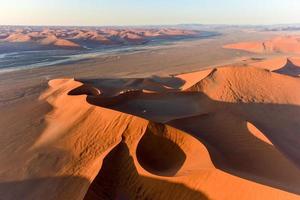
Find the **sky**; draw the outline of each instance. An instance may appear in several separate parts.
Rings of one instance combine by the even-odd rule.
[[[191,23],[204,24],[285,24],[300,23],[300,0],[0,0],[0,25],[77,25],[94,26],[117,25],[148,25],[171,24],[189,24]]]

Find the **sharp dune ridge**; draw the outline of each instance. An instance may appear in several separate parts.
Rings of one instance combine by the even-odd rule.
[[[284,74],[292,76],[299,76],[300,74],[300,67],[299,58],[297,59],[287,59],[287,60],[286,64],[282,67],[278,69],[273,71],[274,72],[281,73],[279,74]]]
[[[297,120],[291,122],[289,117],[283,117],[280,122],[274,124],[277,115],[294,116],[298,115],[299,94],[292,95],[291,90],[299,86],[299,79],[280,75],[265,70],[250,67],[246,68],[229,67],[231,68],[221,68],[204,72],[207,76],[191,87],[183,91],[169,90],[163,93],[145,93],[138,91],[133,96],[131,92],[110,97],[108,102],[115,102],[107,106],[101,99],[106,97],[87,96],[87,101],[92,104],[102,106],[140,116],[158,122],[165,123],[191,134],[202,141],[210,151],[213,162],[218,168],[244,178],[284,190],[285,186],[280,184],[282,181],[295,186],[299,185],[298,178],[294,178],[294,174],[299,174],[299,159],[297,152],[298,141],[291,145],[292,139],[297,128],[293,128],[289,132],[286,127],[293,127]],[[278,88],[273,88],[274,82],[284,82],[279,79],[290,79],[288,84]],[[194,101],[200,101],[203,108],[198,108],[192,105]],[[147,108],[137,108],[136,105],[145,105],[148,100],[151,105]],[[180,98],[185,98],[187,105],[180,104]],[[271,169],[265,167],[276,162],[276,166]],[[245,145],[241,149],[234,146],[241,143]],[[160,109],[155,107],[156,101],[160,101]],[[290,168],[286,174],[282,172],[282,168]],[[174,109],[180,105],[184,108],[181,114],[180,109]],[[285,131],[286,142],[280,133]],[[298,193],[296,187],[289,191]],[[165,105],[163,101],[168,102],[173,105]],[[261,84],[260,80],[265,80],[266,84]],[[288,105],[293,98],[294,104]],[[229,140],[229,144],[221,144]],[[262,117],[263,112],[269,113]],[[270,185],[270,180],[275,181]],[[220,152],[217,148],[223,148]],[[239,76],[244,77],[242,81]],[[220,136],[223,134],[226,139]]]
[[[9,125],[10,120],[16,116],[7,114],[0,122],[10,134],[10,145],[3,148],[0,155],[3,156],[13,148],[9,158],[0,164],[0,176],[3,181],[0,185],[0,196],[5,199],[44,199],[175,199],[215,199],[299,199],[300,165],[298,132],[300,125],[297,117],[300,112],[300,84],[296,68],[298,62],[298,58],[280,58],[281,63],[276,66],[268,66],[274,62],[266,60],[252,63],[245,67],[235,66],[223,67],[169,77],[160,77],[116,79],[56,79],[49,81],[48,87],[36,101],[25,101],[21,106],[19,116],[29,120],[18,121],[18,127]],[[33,132],[32,136],[20,135],[25,144],[20,145],[13,139],[23,132]],[[3,114],[9,113],[9,108]],[[5,133],[0,134],[6,137]]]
[[[279,56],[273,58],[263,59],[259,60],[259,61],[251,59],[249,60],[245,60],[246,63],[242,64],[245,66],[250,66],[264,69],[277,73],[290,76],[299,77],[300,73],[300,60],[298,56],[291,56],[293,57],[285,56]]]

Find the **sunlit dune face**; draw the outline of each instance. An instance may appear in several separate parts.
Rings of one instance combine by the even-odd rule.
[[[72,80],[54,80],[49,83],[51,87],[42,99],[47,99],[55,109],[47,118],[48,127],[34,147],[34,150],[61,140],[65,141],[70,147],[76,146],[75,155],[79,155],[80,159],[93,161],[93,167],[89,168],[83,161],[80,166],[86,176],[94,178],[86,194],[86,200],[94,195],[123,196],[142,199],[163,197],[168,200],[174,194],[197,199],[209,197],[220,199],[226,195],[233,195],[230,199],[238,199],[245,194],[250,200],[252,195],[257,194],[266,198],[278,196],[297,200],[299,180],[299,161],[294,147],[298,145],[298,141],[294,139],[294,132],[300,128],[297,118],[292,117],[299,114],[300,96],[293,91],[300,86],[299,79],[293,76],[285,75],[254,67],[236,67],[232,66],[206,71],[180,75],[167,78],[162,77],[118,80],[113,79],[76,81]],[[68,124],[61,124],[58,131],[57,119],[68,119]],[[180,189],[173,185],[183,184],[194,190],[196,194],[184,187]],[[263,64],[280,64],[281,59],[275,60]],[[249,188],[237,193],[236,188]],[[216,193],[216,187],[220,187],[221,193]],[[97,154],[92,148],[101,149]],[[141,194],[137,190],[146,191]],[[166,184],[171,181],[172,185]],[[97,138],[97,142],[92,138]]]
[[[265,41],[251,42],[245,42],[234,44],[229,44],[224,46],[224,48],[229,49],[243,50],[246,51],[256,53],[295,53],[299,54],[300,52],[300,43],[299,36],[279,36],[269,40]]]
[[[87,200],[104,199],[196,199],[253,200],[253,198],[299,200],[300,171],[299,142],[298,138],[300,107],[300,59],[296,56],[277,56],[245,58],[242,63],[200,71],[163,77],[157,76],[138,78],[68,78],[51,80],[42,88],[30,90],[21,88],[22,92],[13,95],[21,97],[9,104],[3,104],[0,126],[6,129],[0,129],[0,143],[4,139],[1,157],[8,157],[5,161],[0,163],[0,171],[4,181],[0,183],[0,199],[38,199],[42,198],[57,199],[83,199]],[[192,32],[172,29],[109,29],[94,30],[77,28],[72,30],[64,29],[49,29],[41,31],[23,30],[2,37],[22,42],[29,41],[43,45],[72,46],[81,42],[102,44],[112,41],[121,43],[142,41],[146,38],[156,37],[160,38],[184,34],[192,34]],[[253,44],[244,43],[237,46],[258,51],[295,51],[289,45],[296,43],[298,39],[294,37],[279,37],[272,40]],[[27,98],[32,91],[38,99]]]

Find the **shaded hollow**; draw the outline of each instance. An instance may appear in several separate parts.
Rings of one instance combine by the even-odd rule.
[[[155,123],[150,123],[147,128],[146,132],[140,141],[137,148],[136,155],[139,162],[142,167],[147,171],[157,175],[164,176],[171,176],[175,175],[177,171],[181,168],[186,159],[186,156],[183,150],[174,142],[169,138],[165,134],[166,130],[164,125]]]
[[[85,196],[84,200],[154,200],[173,200],[175,196],[179,200],[208,200],[207,196],[203,193],[192,189],[180,183],[176,183],[165,180],[147,177],[140,174],[137,169],[133,158],[130,153],[127,145],[123,140],[104,158],[102,166],[98,174],[91,184]]]
[[[101,93],[97,88],[87,85],[83,85],[81,86],[76,88],[72,90],[67,94],[70,95],[81,95],[96,96],[100,95]]]

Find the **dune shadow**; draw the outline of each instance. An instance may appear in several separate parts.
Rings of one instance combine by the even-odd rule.
[[[287,59],[287,63],[281,68],[273,71],[274,72],[281,74],[292,76],[298,77],[300,74],[300,66],[295,65],[290,59]]]
[[[148,78],[130,78],[116,79],[112,78],[94,79],[75,79],[81,82],[90,87],[97,88],[101,88],[100,92],[104,96],[115,96],[127,91],[133,91],[131,90],[138,91],[145,90],[153,92],[159,92],[179,90],[181,86],[184,86],[185,81],[181,79],[174,76],[164,77],[153,76]],[[69,93],[72,95],[76,95],[90,93],[89,91],[83,91],[80,93]]]
[[[300,156],[299,152],[300,142],[298,135],[300,128],[300,123],[297,117],[300,112],[300,107],[296,105],[273,104],[267,103],[246,103],[242,102],[232,103],[213,100],[201,92],[186,91],[182,92],[175,91],[159,93],[144,93],[140,91],[134,95],[131,93],[125,93],[111,98],[87,96],[87,102],[94,105],[111,109],[145,118],[160,123],[161,115],[165,115],[168,110],[180,112],[172,112],[179,116],[171,116],[164,123],[186,132],[195,137],[205,145],[209,152],[215,166],[219,169],[239,177],[275,188],[293,193],[300,194],[299,186],[300,184]],[[248,122],[254,126],[265,137],[273,144],[269,144],[257,137],[247,126]],[[169,101],[175,102],[176,95],[188,99],[184,104],[172,103]],[[191,105],[195,104],[195,100],[199,105],[193,112]],[[112,104],[102,102],[113,102]]]
[[[282,146],[274,146],[261,139],[260,135],[257,135],[249,130],[249,122],[240,119],[233,115],[221,113],[210,113],[171,121],[167,123],[169,125],[186,132],[192,135],[203,143],[208,150],[213,163],[217,168],[233,175],[276,188],[300,195],[299,184],[300,186],[300,171],[295,162],[296,162],[294,153],[291,160],[290,158],[280,150],[283,150],[289,154],[292,155],[291,149],[282,149]],[[274,141],[279,140],[282,138],[280,137],[268,140]],[[266,128],[264,133],[269,133]],[[266,134],[267,138],[273,138]],[[258,132],[262,133],[257,129]]]
[[[120,199],[124,200],[139,199],[174,199],[175,196],[178,199],[205,200],[209,198],[199,191],[194,190],[180,183],[173,183],[166,180],[162,180],[143,176],[139,174],[135,166],[134,161],[129,152],[129,150],[125,142],[121,142],[104,158],[102,166],[98,174],[92,183],[87,192],[84,199],[87,200],[97,200]]]
[[[0,200],[19,200],[23,199],[32,200],[38,200],[43,199],[47,200],[64,199],[83,199],[86,192],[90,184],[89,180],[85,178],[77,176],[64,176],[60,177],[55,177],[35,178],[24,180],[19,181],[1,182],[0,185]]]
[[[165,130],[165,126],[162,124],[153,123],[149,123],[145,133],[139,142],[136,151],[136,155],[140,165],[146,170],[154,174],[161,176],[171,176],[175,175],[182,166],[186,159],[186,155],[182,149],[174,142],[172,141],[164,135]]]

